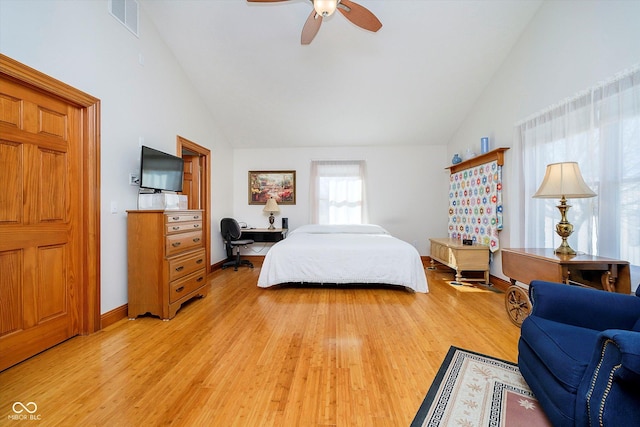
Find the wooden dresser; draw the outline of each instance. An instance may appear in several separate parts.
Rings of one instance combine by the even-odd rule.
[[[210,289],[206,279],[207,271],[203,232],[203,211],[195,210],[166,211],[162,210],[128,210],[128,317],[132,319],[147,313],[158,316],[164,320],[172,319],[183,303],[196,296],[205,296]]]
[[[468,281],[482,281],[486,284],[489,284],[489,246],[476,244],[470,245],[463,245],[460,240],[448,238],[430,238],[430,255],[432,267],[434,266],[434,260],[439,262],[455,270],[455,283],[459,283],[463,280]],[[479,271],[483,272],[483,279],[469,278],[463,278],[462,271]]]

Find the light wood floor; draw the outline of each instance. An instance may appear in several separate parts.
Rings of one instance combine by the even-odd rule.
[[[9,419],[13,402],[36,402],[41,425],[90,426],[192,425],[197,426],[409,426],[451,344],[515,362],[520,329],[509,322],[504,306],[504,294],[488,291],[473,292],[447,285],[444,279],[452,280],[451,272],[428,272],[430,294],[418,294],[396,289],[292,288],[260,289],[256,286],[259,268],[220,271],[211,276],[212,290],[208,297],[190,302],[168,323],[148,316],[132,321],[125,319],[91,336],[75,338],[0,373],[0,425],[16,425]]]

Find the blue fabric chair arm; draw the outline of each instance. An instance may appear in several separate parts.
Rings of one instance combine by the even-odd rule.
[[[586,375],[581,384],[577,394],[576,417],[579,425],[630,425],[628,421],[640,419],[640,362],[640,331],[606,330],[599,335],[598,344],[589,366],[586,371],[593,375]],[[586,408],[585,412],[579,408]]]
[[[529,288],[529,294],[533,306],[531,315],[567,324],[601,331],[609,329],[622,329],[631,330],[640,317],[640,298],[633,296],[608,292],[594,289],[542,281],[532,281]]]
[[[621,330],[607,330],[602,333],[599,342],[598,348],[604,349],[609,345],[615,345],[620,356],[619,368],[615,369],[614,379],[630,383],[636,384],[635,388],[640,390],[640,332]]]

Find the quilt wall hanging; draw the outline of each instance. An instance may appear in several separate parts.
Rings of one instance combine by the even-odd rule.
[[[459,240],[470,239],[476,243],[489,246],[491,253],[499,250],[499,231],[503,228],[502,216],[503,212],[502,197],[502,158],[459,170],[451,169],[449,193],[449,208],[448,237]]]

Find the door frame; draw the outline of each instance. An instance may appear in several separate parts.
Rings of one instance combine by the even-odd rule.
[[[176,148],[177,156],[182,157],[183,149],[196,154],[203,158],[202,167],[205,170],[200,174],[204,176],[204,182],[200,182],[200,195],[204,218],[203,225],[203,233],[205,240],[206,258],[207,271],[211,273],[212,269],[210,260],[211,254],[211,183],[211,151],[208,149],[177,134],[176,141]]]
[[[18,83],[41,91],[49,95],[56,96],[81,109],[82,141],[82,193],[81,211],[83,227],[80,231],[80,245],[84,254],[79,293],[79,332],[86,335],[101,329],[100,297],[100,151],[100,100],[0,53],[0,74]]]

